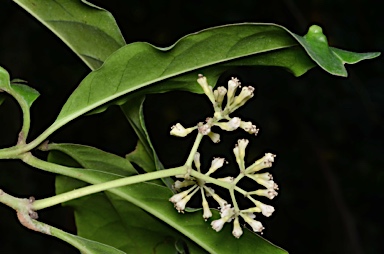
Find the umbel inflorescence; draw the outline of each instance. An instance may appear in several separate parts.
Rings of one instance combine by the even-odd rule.
[[[206,220],[213,216],[207,198],[212,198],[218,203],[220,211],[221,218],[211,222],[212,228],[218,232],[222,229],[225,223],[229,223],[233,221],[233,229],[232,234],[238,239],[243,233],[239,220],[240,216],[256,232],[261,232],[264,228],[261,222],[255,219],[258,212],[268,217],[274,212],[274,207],[265,204],[256,199],[255,196],[262,196],[272,199],[277,195],[278,186],[272,179],[272,175],[267,172],[259,172],[264,169],[271,167],[274,161],[275,155],[267,152],[263,157],[252,164],[246,167],[244,159],[246,148],[249,142],[247,139],[240,139],[233,150],[239,170],[238,177],[233,177],[215,178],[211,176],[214,172],[222,167],[225,162],[225,158],[213,158],[210,168],[204,174],[201,168],[200,158],[200,154],[197,149],[203,136],[209,136],[214,143],[220,142],[220,135],[212,131],[212,127],[217,126],[223,130],[229,131],[233,131],[240,128],[249,133],[257,135],[258,129],[250,122],[243,121],[238,117],[230,117],[230,114],[243,105],[254,96],[254,88],[250,86],[244,86],[238,95],[235,93],[241,84],[237,78],[232,78],[228,83],[228,90],[224,87],[218,87],[215,91],[208,83],[206,77],[199,75],[197,81],[200,85],[211,102],[214,109],[214,116],[206,119],[204,123],[198,123],[195,127],[185,128],[179,123],[173,126],[170,133],[175,136],[184,137],[197,128],[198,134],[186,164],[189,170],[189,174],[176,176],[184,180],[177,180],[174,184],[174,189],[178,191],[182,189],[186,189],[174,195],[169,199],[174,205],[179,212],[184,212],[187,202],[199,191],[202,197],[203,218]],[[237,186],[240,180],[245,177],[250,178],[259,185],[263,186],[263,188],[248,192]],[[235,192],[242,194],[245,198],[249,199],[254,205],[246,209],[240,209],[236,200]],[[231,203],[216,194],[212,184],[227,188],[230,193]],[[226,103],[223,109],[223,103],[226,96]],[[192,168],[192,160],[195,167],[195,169]],[[210,186],[206,185],[208,182]]]

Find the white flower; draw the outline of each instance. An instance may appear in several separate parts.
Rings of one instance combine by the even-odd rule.
[[[241,128],[250,134],[253,134],[257,135],[259,131],[260,130],[256,128],[256,125],[253,125],[252,122],[248,121],[250,122],[241,121],[240,125],[240,129]]]
[[[192,197],[191,195],[187,195],[186,197],[179,201],[180,202],[175,203],[175,207],[178,211],[179,213],[184,211],[185,207],[187,203],[191,198]]]
[[[264,196],[270,199],[272,199],[278,195],[278,193],[274,190],[276,189],[260,189],[253,192],[248,193],[251,194],[255,194],[260,196]]]
[[[268,172],[264,173],[258,174],[253,174],[253,175],[254,178],[258,178],[266,180],[272,180],[273,178],[272,174],[271,174]]]
[[[212,142],[216,143],[220,142],[220,134],[215,133],[211,131],[211,132],[208,133],[208,136],[211,138]]]
[[[212,160],[211,166],[206,174],[207,175],[209,175],[216,171],[218,168],[222,167],[225,161],[225,160],[226,159],[222,158],[217,157]]]
[[[216,103],[217,107],[220,107],[221,108],[222,103],[227,92],[227,89],[225,87],[221,86],[219,87],[215,90],[214,91],[214,96]]]
[[[258,201],[257,202],[256,200],[255,205],[260,208],[263,215],[267,217],[271,216],[272,214],[275,210],[273,206],[267,205],[262,203]]]
[[[245,150],[249,142],[249,140],[245,139],[239,139],[238,142],[233,150],[234,153],[236,158],[236,162],[237,162],[241,171],[244,170],[244,164]]]
[[[184,137],[190,133],[198,127],[193,127],[185,129],[180,123],[177,123],[177,124],[171,127],[171,129],[170,134],[174,136],[183,137]]]
[[[195,188],[198,186],[196,185],[189,189],[194,189],[194,191],[186,196],[182,199],[174,204],[175,208],[177,209],[179,213],[182,212],[183,214],[186,205],[187,203],[192,197],[199,189],[200,188]]]
[[[209,207],[209,205],[204,195],[202,195],[203,199],[202,205],[203,207],[203,217],[205,220],[205,222],[208,218],[212,217],[212,213]]]
[[[196,188],[197,188],[197,185],[195,185],[193,186],[187,190],[184,191],[177,194],[175,194],[168,200],[171,201],[172,203],[176,203],[180,201],[187,196],[190,192]]]
[[[174,182],[173,187],[176,190],[180,190],[182,188],[187,187],[191,185],[196,184],[196,182],[191,180],[187,180],[181,181],[178,180]]]
[[[216,220],[215,220],[211,222],[211,225],[213,229],[217,232],[218,232],[222,229],[225,222],[226,222],[223,218]]]
[[[198,127],[199,132],[203,135],[207,135],[211,132],[211,128],[210,125],[206,124],[199,126]]]
[[[234,214],[235,214],[234,209],[235,208],[231,208],[231,204],[227,204],[223,206],[222,205],[220,212],[220,214],[222,218],[225,217],[230,217],[229,222],[231,221]]]
[[[241,84],[239,80],[236,78],[232,77],[232,79],[228,81],[228,85],[227,100],[227,107],[232,104],[233,98],[234,100],[234,95],[237,89],[240,85]]]
[[[271,153],[266,153],[264,157],[258,160],[247,168],[245,171],[247,174],[256,172],[262,169],[271,167],[272,166],[272,162],[274,162],[274,158],[277,156]]]
[[[237,117],[235,117],[226,122],[217,122],[213,124],[217,126],[218,126],[222,129],[228,131],[233,131],[237,129],[240,125],[241,121],[241,119]]]
[[[210,193],[211,195],[219,205],[221,208],[228,204],[229,203],[225,200],[221,198],[221,197],[214,193]]]
[[[199,73],[197,81],[200,85],[202,88],[204,92],[208,97],[209,99],[212,103],[213,105],[215,102],[215,98],[212,89],[212,87],[208,85],[208,83],[206,77]]]
[[[248,100],[254,96],[254,92],[253,94],[254,88],[251,86],[247,86],[249,87],[243,87],[241,93],[237,96],[234,99],[233,103],[231,103],[230,108],[230,112],[232,112],[234,111],[245,104]]]
[[[246,223],[248,223],[252,228],[254,232],[262,232],[262,231],[264,228],[262,224],[260,223],[262,222],[257,221],[252,218],[248,215],[248,214],[244,213],[239,214],[242,216]]]
[[[266,180],[261,178],[257,178],[253,177],[252,179],[253,179],[258,183],[261,185],[262,185],[268,189],[273,189],[278,190],[278,185],[272,180]]]
[[[238,216],[236,216],[233,224],[233,229],[232,234],[237,238],[239,238],[243,233],[243,231],[240,225],[239,221]]]
[[[176,203],[183,199],[184,197],[188,195],[191,190],[191,189],[184,191],[177,194],[175,194],[168,200],[171,201],[172,203]]]

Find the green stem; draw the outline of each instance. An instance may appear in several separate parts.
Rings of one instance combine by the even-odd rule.
[[[212,183],[219,186],[227,189],[231,189],[233,185],[233,183],[230,183],[222,181],[216,179],[201,173],[194,170],[191,170],[190,175],[199,179],[201,179],[205,181],[207,183]]]
[[[203,137],[203,136],[199,131],[198,134],[195,140],[192,148],[189,155],[187,160],[185,164],[185,166],[191,167],[194,157],[195,153],[196,153],[199,146]]]
[[[36,211],[62,203],[71,200],[92,194],[110,189],[128,185],[147,181],[156,179],[178,175],[187,173],[186,166],[179,167],[157,171],[123,178],[93,185],[92,185],[75,190],[64,193],[51,197],[40,200],[36,200],[32,205],[32,209]]]
[[[230,194],[231,198],[235,211],[236,215],[240,210],[237,203],[236,198],[234,194],[234,189],[232,188],[233,189],[229,189]]]

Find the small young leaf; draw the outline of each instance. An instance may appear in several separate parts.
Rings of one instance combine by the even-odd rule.
[[[0,66],[0,90],[9,91],[11,89],[10,84],[10,78],[9,74],[5,69]]]
[[[22,81],[18,79],[10,81],[10,77],[9,74],[4,68],[0,67],[0,91],[2,90],[8,93],[17,99],[18,102],[26,105],[26,108],[30,108],[32,104],[39,96],[39,92],[32,88],[24,84],[19,84],[21,83],[25,83],[25,81]],[[2,102],[0,97],[0,104]]]
[[[12,83],[11,86],[12,90],[18,94],[23,98],[25,102],[28,106],[30,108],[33,102],[39,97],[40,93],[34,89],[26,85],[20,84],[16,84]]]

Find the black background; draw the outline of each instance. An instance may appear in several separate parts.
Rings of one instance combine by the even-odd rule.
[[[244,84],[256,86],[256,95],[247,107],[239,111],[240,117],[255,122],[261,129],[259,136],[251,139],[247,161],[251,162],[270,150],[278,155],[275,165],[271,170],[280,187],[279,196],[271,202],[276,208],[274,215],[262,221],[266,227],[264,237],[292,253],[384,253],[383,234],[384,169],[383,146],[384,79],[382,57],[348,66],[349,75],[348,79],[332,76],[317,67],[298,79],[281,69],[266,68],[235,70],[223,75],[221,82],[236,74]],[[379,1],[286,0],[256,1],[247,0],[229,1],[174,1],[139,0],[133,1],[90,1],[111,11],[118,23],[127,42],[144,41],[160,46],[168,46],[184,35],[212,26],[241,22],[270,22],[279,24],[302,36],[312,24],[321,25],[332,46],[359,52],[384,51],[382,7]],[[25,79],[42,94],[32,108],[31,139],[38,135],[53,122],[65,100],[89,71],[79,58],[46,28],[13,2],[5,0],[0,8],[0,65],[11,73],[11,77]],[[179,92],[166,94],[149,96],[145,106],[146,120],[153,142],[165,167],[183,163],[191,143],[168,136],[170,126],[178,121],[188,126],[209,116],[209,102],[202,96]],[[106,113],[80,118],[57,131],[50,139],[55,142],[71,142],[89,145],[123,156],[134,148],[136,139],[118,107],[111,107]],[[10,208],[0,205],[0,253],[77,253],[75,249],[53,238],[29,231],[21,226]],[[54,175],[28,167],[17,161],[0,161],[0,188],[15,196],[43,198],[54,194]],[[16,102],[8,98],[0,107],[0,148],[15,144],[22,119]],[[71,209],[57,206],[40,212],[41,220],[70,232],[76,232]],[[241,132],[224,137],[221,148],[204,141],[203,146],[208,152],[203,155],[206,163],[214,156],[225,154],[228,147],[232,148],[237,137],[245,137]]]

